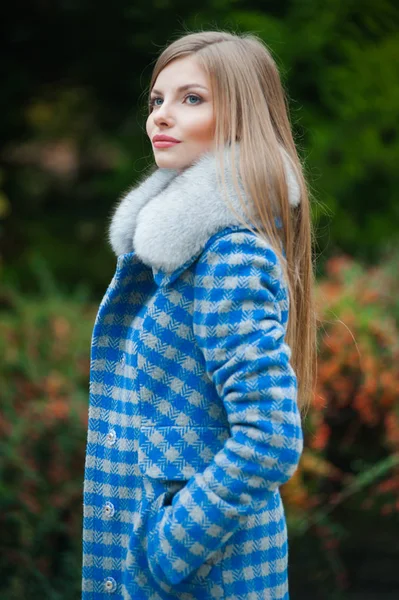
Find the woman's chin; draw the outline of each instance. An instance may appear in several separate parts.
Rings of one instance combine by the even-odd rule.
[[[173,169],[176,170],[181,171],[186,168],[187,164],[181,164],[181,161],[174,160],[170,158],[170,159],[165,158],[163,157],[155,156],[155,161],[158,167],[161,168]]]

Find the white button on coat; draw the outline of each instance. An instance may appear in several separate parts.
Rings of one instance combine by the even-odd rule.
[[[117,588],[117,584],[114,578],[110,577],[109,577],[104,580],[104,588],[107,593],[111,593],[115,592]]]
[[[108,446],[112,446],[115,444],[116,440],[116,434],[115,430],[111,430],[107,433],[106,438],[106,442]]]
[[[115,512],[115,510],[114,505],[110,502],[106,502],[104,506],[104,510],[105,516],[110,518],[114,516]]]

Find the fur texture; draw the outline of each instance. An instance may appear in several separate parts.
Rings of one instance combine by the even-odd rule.
[[[207,151],[195,163],[180,173],[173,169],[158,169],[143,180],[124,196],[117,206],[111,218],[108,238],[116,256],[135,251],[144,264],[169,273],[178,268],[201,250],[212,235],[228,226],[241,224],[224,199],[222,194],[219,190],[217,176],[217,159],[213,153]],[[286,152],[282,151],[290,204],[296,207],[300,201],[300,191],[291,162]],[[245,220],[246,217],[233,184],[229,147],[225,149],[225,182],[228,190],[229,200],[235,209]],[[241,194],[244,201],[252,212],[252,207],[239,180]],[[240,147],[237,143],[237,167]]]

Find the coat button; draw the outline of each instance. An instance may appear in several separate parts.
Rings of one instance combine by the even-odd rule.
[[[110,502],[106,502],[104,506],[104,510],[105,516],[110,518],[114,516],[115,512],[115,510],[114,505]]]
[[[104,588],[107,593],[112,593],[116,591],[117,587],[117,585],[115,579],[111,577],[109,577],[104,580]]]
[[[115,444],[116,440],[116,434],[115,430],[111,430],[107,433],[106,438],[106,442],[108,446],[112,446]]]

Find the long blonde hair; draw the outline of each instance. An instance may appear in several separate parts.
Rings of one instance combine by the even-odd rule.
[[[235,168],[235,142],[240,141],[239,167],[242,184],[246,193],[252,200],[261,228],[254,223],[251,229],[266,239],[272,246],[278,256],[288,286],[290,310],[285,340],[291,349],[291,364],[297,376],[298,390],[298,405],[304,415],[311,404],[316,382],[317,360],[317,321],[315,311],[312,248],[314,233],[312,228],[309,197],[302,166],[294,142],[288,114],[288,105],[276,63],[264,42],[252,33],[236,35],[225,31],[202,31],[186,34],[172,42],[162,51],[154,66],[148,92],[150,93],[160,72],[172,60],[193,54],[210,79],[215,113],[215,152],[219,159],[220,173],[224,182],[223,160],[225,145],[231,144],[233,179],[238,196],[242,201]],[[280,150],[281,146],[288,153],[300,188],[300,203],[297,207],[290,206],[282,156]],[[282,226],[278,228],[275,222],[273,208],[277,203]],[[227,200],[227,192],[223,182],[222,189]]]

